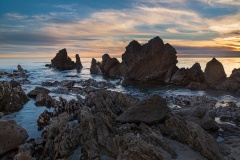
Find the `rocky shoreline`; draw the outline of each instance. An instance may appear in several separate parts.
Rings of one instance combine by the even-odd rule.
[[[5,159],[25,160],[38,159],[70,159],[75,150],[81,150],[80,159],[137,159],[174,159],[183,160],[188,159],[235,160],[240,159],[240,102],[222,101],[207,96],[193,96],[179,95],[162,97],[156,93],[144,98],[110,90],[115,88],[114,84],[103,81],[97,81],[93,79],[75,81],[71,80],[53,81],[54,82],[45,81],[26,94],[21,85],[31,83],[28,78],[28,72],[18,65],[18,71],[11,73],[2,72],[0,75],[13,79],[9,81],[0,81],[0,158]],[[101,63],[93,59],[90,71],[93,74],[102,74],[114,77],[123,77],[121,85],[129,85],[133,81],[139,81],[147,83],[149,81],[159,81],[173,85],[179,85],[194,89],[209,89],[209,88],[239,92],[240,69],[234,69],[230,77],[226,77],[222,64],[214,58],[208,62],[204,73],[198,63],[194,64],[190,69],[180,69],[176,68],[177,59],[175,49],[169,44],[164,44],[160,38],[156,37],[143,46],[136,41],[132,41],[126,49],[121,64],[117,59],[105,54]],[[4,115],[19,111],[29,99],[33,99],[36,106],[52,108],[41,113],[37,121],[38,129],[43,133],[39,138],[28,137],[27,131],[11,120],[4,120]],[[81,69],[82,67],[79,56],[75,63],[69,60],[65,49],[58,53],[56,57],[66,56],[68,61],[59,63],[52,61],[52,66],[59,70],[72,69]],[[76,95],[76,99],[68,100],[63,97],[57,97],[51,96],[52,93]],[[146,74],[147,67],[154,67]],[[153,61],[157,53],[155,60],[150,66],[148,61]]]

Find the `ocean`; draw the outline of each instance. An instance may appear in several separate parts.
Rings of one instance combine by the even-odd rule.
[[[22,85],[22,86],[26,93],[27,93],[33,89],[37,86],[40,86],[42,82],[46,81],[50,81],[75,80],[75,81],[84,80],[91,78],[100,81],[108,81],[117,87],[111,90],[120,92],[129,93],[137,97],[142,98],[155,93],[159,94],[163,96],[180,95],[193,95],[206,96],[215,98],[219,100],[227,100],[240,101],[239,96],[231,92],[210,90],[204,91],[193,91],[182,87],[176,88],[167,88],[163,86],[152,84],[145,83],[144,85],[137,85],[126,87],[121,86],[116,84],[118,80],[108,79],[104,78],[100,75],[91,75],[90,72],[91,58],[82,58],[81,61],[83,65],[83,69],[79,72],[76,70],[61,71],[61,72],[54,69],[45,67],[45,64],[49,64],[52,60],[49,58],[41,58],[37,59],[0,59],[0,71],[12,72],[13,70],[17,70],[17,65],[20,64],[24,69],[28,71],[29,79],[32,84],[26,84]],[[41,136],[41,131],[38,131],[37,126],[37,120],[40,114],[45,110],[50,110],[45,107],[38,107],[34,105],[35,100],[31,99],[27,104],[25,104],[23,109],[18,112],[5,116],[4,120],[5,119],[12,119],[16,121],[19,125],[26,129],[29,135],[29,138],[35,138]],[[194,63],[199,62],[201,66],[203,71],[204,71],[207,62],[211,60],[211,58],[178,58],[178,62],[177,66],[180,68],[184,67],[189,69]],[[223,65],[227,76],[230,76],[233,69],[236,68],[240,68],[240,58],[217,58]],[[76,95],[72,94],[63,95],[50,93],[50,95],[56,98],[60,96],[68,100],[76,98]],[[4,78],[0,78],[0,80],[9,80]],[[101,61],[101,58],[97,58],[98,61]],[[54,88],[49,87],[50,90]]]

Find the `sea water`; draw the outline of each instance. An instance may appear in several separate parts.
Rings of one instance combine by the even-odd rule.
[[[28,73],[31,84],[26,84],[22,85],[22,86],[26,93],[27,93],[33,89],[37,86],[41,86],[41,82],[49,81],[76,80],[74,81],[85,80],[91,78],[100,81],[107,81],[115,85],[117,87],[110,90],[126,93],[130,93],[135,96],[139,98],[145,98],[150,95],[155,93],[163,96],[180,95],[193,95],[206,96],[215,98],[219,100],[223,100],[240,101],[240,98],[232,92],[220,91],[209,90],[205,91],[193,91],[182,87],[174,88],[167,88],[163,86],[150,83],[141,84],[125,87],[116,84],[117,80],[103,78],[103,76],[99,75],[91,75],[90,72],[91,58],[82,58],[81,60],[83,68],[79,73],[77,70],[59,71],[51,68],[45,67],[45,64],[49,64],[52,60],[49,58],[41,58],[39,59],[0,59],[0,71],[6,71],[11,73],[13,70],[17,70],[17,65],[20,64]],[[35,100],[31,99],[20,111],[6,116],[4,119],[12,119],[16,121],[19,125],[26,129],[29,135],[29,138],[35,138],[41,136],[41,131],[38,131],[37,120],[40,114],[45,110],[50,110],[45,107],[38,107],[34,105]],[[204,71],[207,62],[211,60],[211,58],[178,58],[177,66],[180,68],[184,67],[189,69],[194,63],[199,62],[203,71]],[[233,69],[236,68],[240,68],[240,58],[217,58],[223,65],[227,76],[230,76]],[[56,97],[60,96],[68,100],[76,98],[76,95],[72,94],[63,95],[53,94],[49,95]],[[10,79],[4,78],[0,78],[0,80],[8,80]],[[101,61],[101,58],[97,58],[98,61]],[[54,89],[50,87],[49,89]]]

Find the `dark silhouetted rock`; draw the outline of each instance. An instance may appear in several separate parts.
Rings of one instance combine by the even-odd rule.
[[[101,70],[101,63],[96,61],[96,59],[92,58],[90,70],[91,75],[92,74],[101,74],[102,73]]]
[[[110,77],[122,77],[122,74],[123,76],[125,69],[126,71],[126,66],[121,63],[119,64],[114,67],[110,69],[109,74]]]
[[[0,119],[4,117],[4,113],[2,112],[0,112]]]
[[[116,65],[120,64],[118,60],[115,58],[111,58],[108,54],[104,54],[102,57],[102,62],[101,67],[102,73],[109,75],[108,74],[111,68],[115,67]]]
[[[172,65],[169,69],[165,77],[164,82],[169,83],[171,82],[172,78],[172,77],[176,71],[180,70],[179,69],[176,65]]]
[[[23,105],[29,101],[27,100],[29,100],[27,96],[21,87],[21,86],[12,87],[11,83],[9,82],[0,82],[0,112],[6,112],[10,113],[12,112],[19,111],[21,108],[22,110]]]
[[[172,77],[171,82],[175,84],[180,85],[186,86],[190,84],[192,82],[205,83],[205,80],[203,70],[202,72],[201,67],[199,63],[195,63],[190,69],[180,68],[182,69],[177,70],[173,76]]]
[[[125,53],[122,56],[122,64],[126,67],[123,74],[124,78],[131,80],[145,81],[154,80],[159,80],[163,82],[170,79],[172,73],[172,75],[177,62],[176,52],[174,48],[169,44],[164,44],[161,38],[157,37],[156,37],[152,39],[147,43],[141,46],[138,42],[134,40],[134,41],[130,42],[126,49]],[[172,70],[172,72],[171,72],[168,70]]]
[[[75,58],[76,56],[76,69],[82,69],[83,68],[82,64],[80,60],[80,58],[78,54],[76,54]]]
[[[27,78],[28,78],[28,76],[25,71],[22,67],[23,66],[19,65],[17,66],[18,70],[19,74],[20,73],[22,77]]]
[[[185,88],[193,90],[206,90],[207,89],[207,85],[197,82],[192,82]]]
[[[167,113],[171,112],[170,108],[167,105],[166,100],[158,95],[154,95],[149,98],[142,101],[135,105],[128,108],[123,114],[116,118],[116,121],[132,123],[139,123],[141,122],[149,124],[157,123],[163,121]]]
[[[212,60],[207,63],[205,70],[205,77],[206,81],[209,86],[213,86],[217,84],[218,84],[226,79],[226,75],[222,64],[220,63],[222,62],[220,62],[214,58]]]
[[[229,76],[231,77],[228,77],[222,82],[215,86],[217,88],[215,89],[223,90],[227,90],[237,92],[240,88],[240,69],[235,69],[231,72],[233,73]]]
[[[36,87],[34,90],[30,91],[27,95],[32,98],[36,98],[38,94],[43,93],[41,94],[46,95],[51,92],[50,91],[50,90],[47,89],[42,87]]]
[[[0,120],[0,156],[8,151],[9,151],[18,147],[18,146],[26,141],[28,137],[26,130],[17,125],[15,121],[11,120]]]
[[[55,82],[42,82],[41,85],[44,86],[57,86],[61,84],[61,82],[57,81],[53,81]]]
[[[79,55],[77,53],[76,58],[76,63],[72,61],[70,57],[69,58],[66,50],[67,49],[63,49],[59,51],[56,55],[51,61],[51,66],[54,67],[59,70],[69,70],[77,68],[75,69],[81,69],[82,67],[82,66]]]

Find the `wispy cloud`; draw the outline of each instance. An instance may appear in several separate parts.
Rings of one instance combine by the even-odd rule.
[[[5,14],[6,17],[11,20],[22,20],[28,18],[28,17],[29,16],[18,13],[9,13]]]
[[[70,4],[66,5],[53,5],[53,7],[63,9],[70,11],[76,11],[75,7],[79,6],[77,5],[79,4]]]
[[[234,7],[240,6],[240,1],[238,0],[197,0],[203,3],[205,3],[209,5],[209,6],[216,7],[221,7],[219,8],[223,7],[230,6],[236,6]]]
[[[22,22],[25,27],[21,30],[11,30],[7,27],[2,27],[2,37],[0,37],[0,45],[4,46],[9,45],[21,46],[27,43],[27,50],[33,50],[37,53],[41,54],[42,50],[49,49],[49,52],[55,53],[58,49],[67,48],[70,53],[80,53],[84,57],[99,57],[104,53],[109,53],[114,56],[120,56],[124,51],[126,45],[133,39],[140,41],[140,43],[145,43],[151,38],[157,35],[161,37],[167,42],[180,49],[179,53],[184,54],[193,52],[196,47],[196,53],[200,53],[202,47],[207,53],[207,47],[212,52],[232,50],[237,51],[239,46],[239,31],[240,13],[225,16],[210,18],[204,16],[187,5],[186,0],[179,0],[169,1],[165,0],[135,1],[132,7],[119,9],[105,9],[94,11],[83,17],[75,10],[78,7],[74,4],[70,5],[56,5],[52,6],[63,10],[27,16],[19,13],[9,13],[5,15],[9,19],[14,19]],[[200,1],[204,3],[213,3],[212,1],[200,0],[196,0],[196,2]],[[219,3],[224,4],[228,0],[220,0]],[[230,0],[228,2],[234,3],[238,1]],[[27,33],[25,28],[29,28]],[[5,52],[0,50],[0,54]]]

